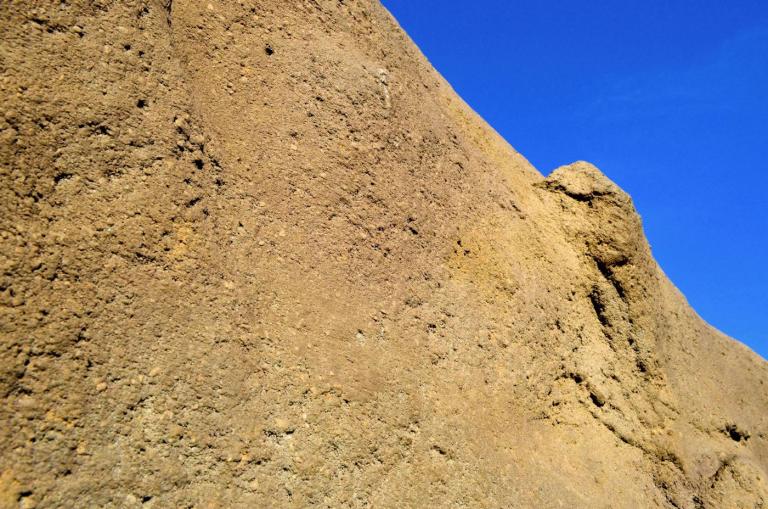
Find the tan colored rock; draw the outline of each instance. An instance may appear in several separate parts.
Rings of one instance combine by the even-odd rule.
[[[601,507],[756,508],[768,505],[768,365],[751,351],[703,323],[655,264],[630,198],[587,162],[565,166],[545,178],[462,102],[375,0],[132,1],[2,2],[3,115],[0,119],[0,268],[0,499],[4,507]]]

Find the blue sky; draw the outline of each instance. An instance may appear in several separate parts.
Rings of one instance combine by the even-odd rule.
[[[632,195],[658,262],[699,313],[709,322],[768,358],[768,116],[768,0],[608,0],[604,1],[480,0],[382,0],[385,5],[460,95],[543,173],[576,160],[589,160]]]

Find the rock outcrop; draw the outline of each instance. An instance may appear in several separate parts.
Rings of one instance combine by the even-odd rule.
[[[0,280],[0,507],[571,507],[758,508],[768,506],[768,365],[754,353],[702,322],[655,264],[630,198],[593,166],[579,161],[544,177],[462,102],[375,0],[7,1],[0,5],[3,32],[0,131],[0,221],[2,276]]]

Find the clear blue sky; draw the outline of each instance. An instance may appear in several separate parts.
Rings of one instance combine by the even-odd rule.
[[[457,92],[543,173],[578,159],[592,162],[634,197],[655,255],[666,273],[707,321],[768,358],[768,132],[768,0],[565,0],[555,1],[533,0],[382,0],[387,7]]]

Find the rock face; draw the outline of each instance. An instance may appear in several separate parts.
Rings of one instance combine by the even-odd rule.
[[[0,284],[0,507],[565,507],[768,508],[768,365],[752,352],[703,323],[655,264],[629,197],[590,164],[580,162],[558,169],[545,179],[458,98],[375,0],[101,0],[2,1],[0,192],[1,276]]]

